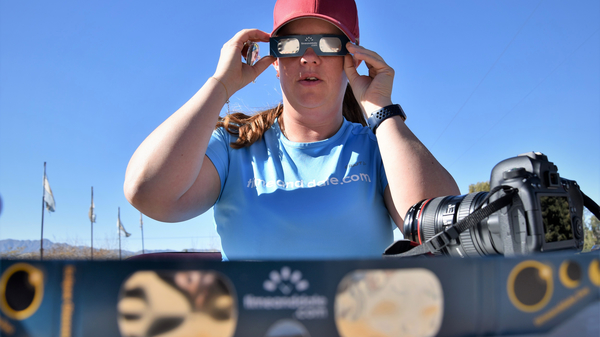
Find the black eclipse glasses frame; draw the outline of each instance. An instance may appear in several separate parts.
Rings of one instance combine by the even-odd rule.
[[[270,37],[270,55],[278,58],[291,57],[298,57],[303,55],[308,48],[312,48],[316,55],[323,56],[343,56],[349,53],[346,47],[346,43],[350,41],[348,37],[344,35],[324,34],[316,34],[312,35],[293,35]]]

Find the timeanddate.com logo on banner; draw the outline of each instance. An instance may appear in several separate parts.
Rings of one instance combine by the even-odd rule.
[[[273,295],[269,296],[256,296],[252,294],[248,294],[243,297],[243,307],[247,310],[294,310],[294,317],[299,320],[316,319],[328,318],[328,312],[327,307],[328,299],[324,296],[316,294],[306,294],[310,287],[310,283],[304,279],[302,273],[298,270],[293,270],[285,265],[279,270],[274,270],[269,273],[268,277],[263,283],[263,289]]]

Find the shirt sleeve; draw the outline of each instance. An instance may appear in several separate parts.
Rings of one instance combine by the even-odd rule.
[[[229,167],[230,136],[229,133],[222,128],[215,129],[212,134],[206,151],[206,155],[211,160],[219,175],[221,187],[220,188],[219,199],[222,192],[228,175]]]

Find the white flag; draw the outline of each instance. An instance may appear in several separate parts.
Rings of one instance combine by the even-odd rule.
[[[44,200],[46,207],[46,209],[50,212],[54,212],[55,210],[55,201],[47,178],[45,174],[44,176]]]
[[[96,213],[95,215],[94,210],[95,206],[93,200],[89,210],[88,215],[91,222],[94,223],[96,222]]]
[[[118,232],[119,236],[121,231],[122,231],[126,237],[129,237],[131,234],[126,231],[122,223],[121,222],[120,217],[119,216],[117,222]]]

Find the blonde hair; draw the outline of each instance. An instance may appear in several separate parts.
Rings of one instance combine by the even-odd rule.
[[[270,128],[278,117],[280,117],[283,111],[283,104],[279,103],[276,107],[261,111],[252,115],[247,115],[240,112],[231,113],[222,118],[220,116],[215,128],[223,127],[229,133],[238,136],[237,140],[229,145],[236,150],[251,145],[258,140],[262,138],[264,132]],[[349,84],[348,83],[343,100],[343,116],[349,121],[355,123],[359,123],[364,126],[368,126],[361,108],[355,97]],[[281,125],[282,130],[285,127]]]

